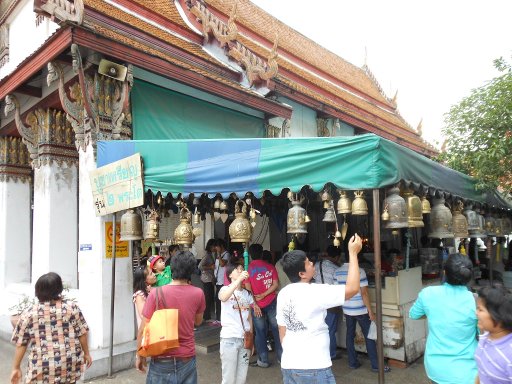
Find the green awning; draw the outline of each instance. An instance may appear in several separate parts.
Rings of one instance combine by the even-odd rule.
[[[98,143],[98,167],[139,152],[144,160],[145,189],[155,192],[178,194],[220,193],[225,197],[234,192],[239,196],[251,191],[258,198],[266,190],[278,195],[285,187],[297,192],[306,185],[319,192],[328,182],[344,190],[372,189],[388,187],[401,181],[429,191],[431,195],[436,191],[461,198],[504,208],[510,208],[496,192],[480,193],[475,188],[475,181],[470,177],[446,167],[400,145],[372,134],[349,137],[313,138],[194,140],[161,140],[111,141]]]

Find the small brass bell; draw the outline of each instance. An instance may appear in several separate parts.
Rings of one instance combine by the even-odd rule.
[[[390,217],[388,209],[388,208],[387,204],[384,208],[383,213],[381,215],[381,220],[384,221],[389,221]]]
[[[228,210],[228,206],[226,202],[225,201],[221,201],[223,202],[220,202],[219,208],[221,212],[229,211]]]
[[[387,196],[384,202],[384,206],[387,207],[389,218],[385,225],[385,229],[389,229],[405,228],[408,226],[408,222],[406,214],[407,210],[406,202],[399,194],[399,188],[396,186],[389,189],[387,193]]]
[[[229,227],[229,233],[231,242],[235,242],[248,243],[252,236],[252,227],[247,217],[247,207],[246,203],[242,200],[238,200],[235,205],[235,218]]]
[[[180,223],[174,231],[174,235],[175,243],[179,245],[186,245],[191,246],[193,243],[195,238],[193,232],[193,228],[191,224],[191,214],[187,207],[181,209],[180,214]]]
[[[325,213],[324,217],[322,221],[325,222],[335,222],[337,221],[336,216],[332,202],[331,202],[330,206]]]
[[[452,215],[448,207],[446,207],[444,198],[433,199],[434,204],[430,216],[430,225],[431,231],[428,235],[429,238],[435,238],[442,239],[453,238],[454,236],[452,229]]]
[[[352,213],[352,202],[348,196],[346,191],[339,191],[340,197],[337,204],[337,213],[340,214],[348,214]]]
[[[328,209],[330,205],[330,201],[332,200],[331,194],[327,191],[329,190],[324,190],[324,191],[321,196],[321,198],[323,202],[323,207],[324,209]]]
[[[300,201],[296,200],[291,201],[292,207],[288,210],[287,217],[287,233],[294,234],[303,233],[307,233],[307,219],[306,210],[300,206]]]
[[[197,225],[201,223],[200,215],[197,211],[195,214],[194,212],[193,219],[193,223]]]
[[[310,217],[306,214],[305,219],[304,217],[304,222],[307,223],[311,222],[311,221]]]
[[[409,190],[405,190],[403,193],[404,200],[406,201],[407,209],[407,219],[409,228],[413,228],[424,227],[422,212],[422,205],[421,201],[419,197],[413,194],[413,192]]]
[[[341,232],[338,230],[337,230],[334,235],[336,238],[341,238],[342,236]]]
[[[213,209],[218,211],[219,210],[220,210],[221,201],[220,199],[216,199],[213,206]]]
[[[334,238],[333,243],[334,246],[336,247],[340,247],[341,243],[339,239],[338,238]]]
[[[454,237],[462,238],[466,238],[469,236],[468,229],[468,223],[466,218],[461,212],[463,208],[462,203],[460,203],[455,205],[454,210],[452,216],[452,226],[454,234]]]
[[[431,206],[429,201],[424,194],[421,199],[421,206],[422,214],[427,214],[431,213]]]
[[[362,191],[356,191],[354,192],[355,196],[355,198],[353,202],[352,203],[352,214],[355,215],[368,215],[368,207],[366,202],[364,198],[364,191],[360,190]]]
[[[121,227],[120,234],[121,234],[120,241],[139,240],[143,239],[142,226],[142,219],[140,215],[136,213],[133,209],[128,209],[121,217]]]
[[[144,238],[146,240],[157,240],[159,237],[159,221],[158,223],[159,216],[157,211],[155,210],[151,210],[148,219],[146,223],[146,232]]]

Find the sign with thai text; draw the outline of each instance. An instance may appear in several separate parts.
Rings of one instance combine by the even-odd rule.
[[[129,245],[128,241],[120,241],[120,224],[118,221],[116,224],[116,258],[121,258],[129,256]],[[105,234],[106,258],[112,258],[113,238],[113,222],[105,222]]]
[[[136,207],[143,205],[144,197],[142,167],[140,154],[133,155],[101,167],[89,172],[91,185],[93,196],[93,202],[96,216],[100,216]]]

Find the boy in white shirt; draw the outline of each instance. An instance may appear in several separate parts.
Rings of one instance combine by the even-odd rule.
[[[356,294],[359,290],[359,270],[357,256],[362,247],[361,238],[356,234],[350,239],[348,247],[350,262],[346,286],[319,284],[309,284],[315,273],[315,267],[303,251],[291,251],[284,255],[282,261],[283,268],[292,283],[280,291],[277,301],[277,320],[283,351],[281,363],[284,384],[336,384],[331,369],[332,362],[330,357],[328,328],[325,322],[327,308],[339,306]]]

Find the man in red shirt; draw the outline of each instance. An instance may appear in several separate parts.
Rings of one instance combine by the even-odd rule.
[[[171,283],[161,287],[161,293],[164,297],[167,308],[178,308],[179,347],[171,349],[161,355],[152,357],[146,382],[164,382],[172,384],[197,384],[197,376],[195,352],[194,326],[198,326],[202,323],[205,306],[205,298],[202,290],[190,284],[191,278],[196,268],[196,260],[192,253],[185,251],[179,251],[171,260],[171,269],[173,273],[173,279]],[[156,309],[156,289],[152,289],[147,299],[142,312],[143,318],[138,331],[137,342],[137,351],[140,347],[144,326],[151,318]],[[136,368],[145,373],[146,359],[136,354]],[[163,300],[159,299],[159,308],[163,308]]]
[[[248,269],[249,277],[246,281],[245,287],[253,293],[255,302],[253,310],[253,323],[255,331],[255,344],[258,355],[257,364],[259,367],[266,368],[270,366],[268,358],[267,339],[268,328],[267,327],[267,320],[271,328],[274,339],[276,355],[278,363],[280,363],[282,351],[276,318],[276,307],[277,299],[276,290],[278,286],[278,275],[274,266],[266,261],[262,260],[263,248],[260,244],[252,244],[249,248],[249,253],[253,261],[249,265]]]

